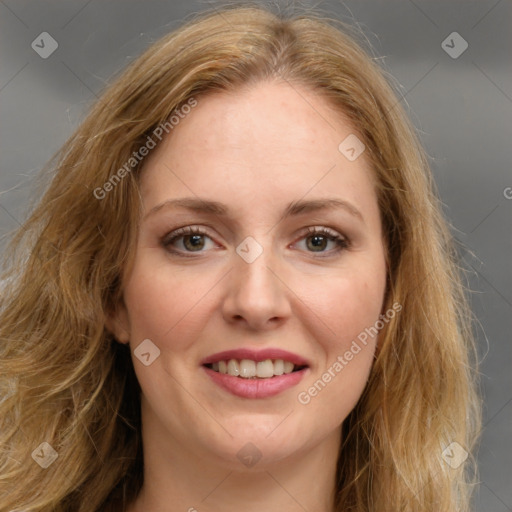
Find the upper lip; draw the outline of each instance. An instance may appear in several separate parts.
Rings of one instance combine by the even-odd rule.
[[[205,358],[201,362],[202,365],[212,364],[221,361],[227,361],[231,359],[240,360],[246,359],[258,362],[270,359],[275,360],[280,359],[291,362],[295,365],[300,366],[309,366],[308,360],[298,355],[288,351],[276,348],[258,349],[242,348],[224,351],[213,354]]]

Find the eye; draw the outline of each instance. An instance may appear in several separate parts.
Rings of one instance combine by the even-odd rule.
[[[164,237],[161,242],[165,249],[177,255],[187,257],[193,257],[192,253],[202,253],[206,249],[215,247],[215,243],[205,230],[197,226],[187,226],[173,231]],[[307,252],[320,253],[324,257],[331,256],[349,247],[349,242],[347,238],[328,228],[316,227],[310,227],[299,241],[305,244]],[[335,246],[330,250],[326,250],[330,245]],[[212,244],[208,247],[208,240]]]
[[[306,250],[309,252],[322,253],[326,253],[327,256],[337,253],[349,247],[349,242],[347,238],[328,228],[316,227],[311,227],[307,229],[307,234],[300,240],[305,242]],[[326,249],[330,243],[333,247],[334,246],[332,250],[327,251]]]
[[[180,228],[166,235],[162,240],[162,245],[168,250],[184,257],[186,252],[196,252],[200,253],[203,249],[208,248],[208,244],[206,243],[206,239],[213,243],[213,240],[211,239],[206,231],[199,227],[188,226],[186,227]],[[179,245],[178,249],[175,248]]]

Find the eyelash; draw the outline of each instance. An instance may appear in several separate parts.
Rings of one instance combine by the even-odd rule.
[[[349,248],[350,244],[349,240],[345,237],[338,234],[334,231],[328,228],[309,227],[299,240],[305,239],[309,236],[316,235],[324,236],[328,241],[335,242],[337,248],[328,252],[326,256],[324,251],[316,252],[318,258],[327,257],[337,254]],[[192,226],[187,226],[173,231],[169,233],[162,238],[161,242],[165,249],[174,254],[181,257],[194,257],[194,251],[179,251],[171,247],[176,240],[188,235],[202,235],[211,238],[207,231],[200,227]],[[306,251],[314,254],[316,251]],[[199,255],[203,251],[197,251]]]

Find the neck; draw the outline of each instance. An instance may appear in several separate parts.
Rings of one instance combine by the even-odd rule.
[[[336,429],[331,436],[309,450],[294,454],[275,463],[257,464],[250,468],[229,468],[220,460],[196,454],[161,430],[159,426],[152,424],[150,429],[143,429],[144,457],[144,484],[138,497],[128,508],[128,512],[172,512],[176,511],[201,512],[238,512],[242,510],[249,512],[265,510],[269,512],[303,512],[308,509],[317,512],[333,512],[336,466],[340,443],[340,431]]]

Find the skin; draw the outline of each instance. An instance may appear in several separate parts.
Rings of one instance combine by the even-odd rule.
[[[147,367],[134,355],[133,362],[141,390],[145,469],[143,490],[128,511],[303,511],[332,512],[341,425],[363,393],[379,338],[373,337],[306,405],[298,401],[298,393],[307,391],[367,327],[374,325],[382,311],[386,281],[385,251],[372,172],[363,154],[352,163],[338,149],[339,143],[355,130],[316,93],[280,82],[263,82],[232,92],[197,97],[198,105],[147,158],[141,178],[143,213],[133,268],[124,277],[124,300],[107,324],[120,343],[130,343],[133,352],[142,341],[150,338],[161,354]],[[212,383],[199,361],[216,352],[242,347],[259,349],[273,347],[295,352],[311,363],[301,383],[275,396],[261,399],[238,398]],[[289,202],[330,197],[349,202],[362,214],[362,220],[344,209],[322,210],[283,219],[283,213]],[[221,202],[230,209],[227,217],[167,207],[148,213],[166,200],[192,196]],[[185,236],[166,247],[161,241],[171,232],[183,226],[202,226],[209,234],[199,239],[199,253]],[[329,228],[349,240],[349,246],[336,253],[336,243],[324,239],[316,249],[307,227]],[[264,250],[252,264],[241,258],[235,248],[250,235]],[[262,458],[252,467],[245,466],[236,455],[248,442],[253,444]],[[188,258],[173,254],[170,248],[192,256]]]

